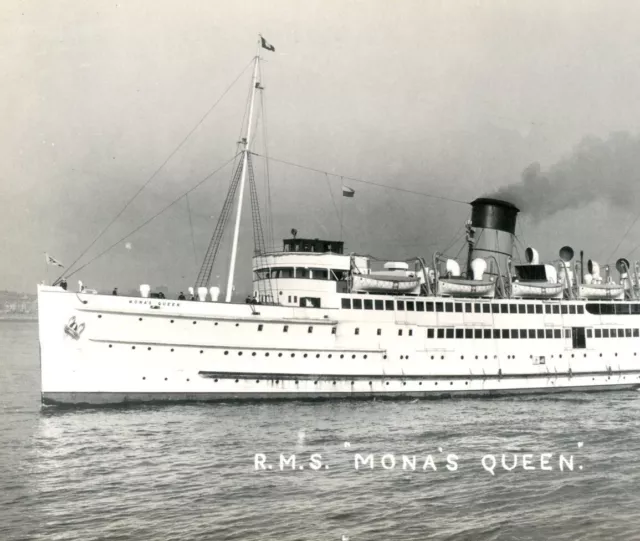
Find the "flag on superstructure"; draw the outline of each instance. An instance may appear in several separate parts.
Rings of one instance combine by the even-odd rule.
[[[64,265],[59,261],[53,257],[45,253],[45,259],[47,264],[50,265],[58,266],[59,267],[64,268]]]
[[[261,36],[260,35],[261,41],[261,46],[266,49],[271,51],[275,52],[275,47],[268,42]]]
[[[355,191],[349,187],[343,186],[342,189],[342,193],[344,197],[354,197]]]

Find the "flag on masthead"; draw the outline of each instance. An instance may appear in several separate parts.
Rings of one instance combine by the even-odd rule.
[[[354,197],[355,191],[349,187],[343,186],[342,189],[342,193],[344,197]]]
[[[275,52],[275,47],[269,43],[261,36],[260,35],[261,41],[261,46],[266,49],[271,51]]]
[[[45,259],[47,264],[52,265],[53,265],[64,268],[63,264],[53,257],[45,253]]]

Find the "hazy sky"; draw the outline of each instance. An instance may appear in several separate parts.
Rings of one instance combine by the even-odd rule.
[[[636,138],[640,121],[640,5],[633,2],[571,1],[320,1],[67,1],[47,2],[4,0],[0,7],[0,113],[0,215],[2,263],[0,289],[31,291],[45,277],[44,250],[69,265],[159,166],[251,60],[259,31],[276,47],[276,53],[262,51],[269,152],[274,157],[349,176],[469,201],[520,179],[521,172],[534,161],[545,171],[569,156],[587,135],[607,140],[612,132],[628,132]],[[134,236],[74,276],[92,287],[129,289],[143,282],[183,290],[193,282],[226,194],[231,172],[227,167],[190,196],[196,255],[184,200]],[[348,250],[401,259],[446,248],[470,212],[467,207],[350,182],[356,198],[340,201],[340,178],[329,178],[338,208],[343,202]],[[234,155],[251,75],[247,72],[178,153],[85,258],[99,253]],[[606,258],[640,210],[599,199],[541,220],[523,216],[518,231],[522,243],[536,245],[543,257],[554,258],[563,243],[584,249],[587,257]],[[273,163],[271,173],[276,239],[296,226],[301,236],[340,237],[339,221],[325,176]],[[247,219],[237,273],[241,285],[250,281],[251,228]],[[639,242],[640,222],[617,252],[629,253]],[[225,284],[226,251],[213,280]],[[255,164],[261,190],[263,169]],[[607,182],[605,173],[590,183]],[[265,149],[260,137],[256,151]]]

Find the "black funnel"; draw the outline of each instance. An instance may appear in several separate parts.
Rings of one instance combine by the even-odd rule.
[[[511,234],[515,234],[516,220],[519,209],[511,203],[500,200],[488,198],[478,198],[472,202],[471,225],[475,228],[492,229],[506,232]]]

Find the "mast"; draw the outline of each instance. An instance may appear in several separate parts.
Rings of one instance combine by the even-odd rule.
[[[254,69],[252,81],[251,101],[245,138],[242,139],[243,148],[242,165],[242,170],[240,182],[240,191],[238,201],[231,254],[225,302],[230,302],[232,296],[237,249],[242,209],[244,189],[248,165],[248,156],[250,149],[252,130],[252,124],[254,108],[255,95],[258,85],[258,67],[260,52],[261,41],[259,39],[254,65]]]

